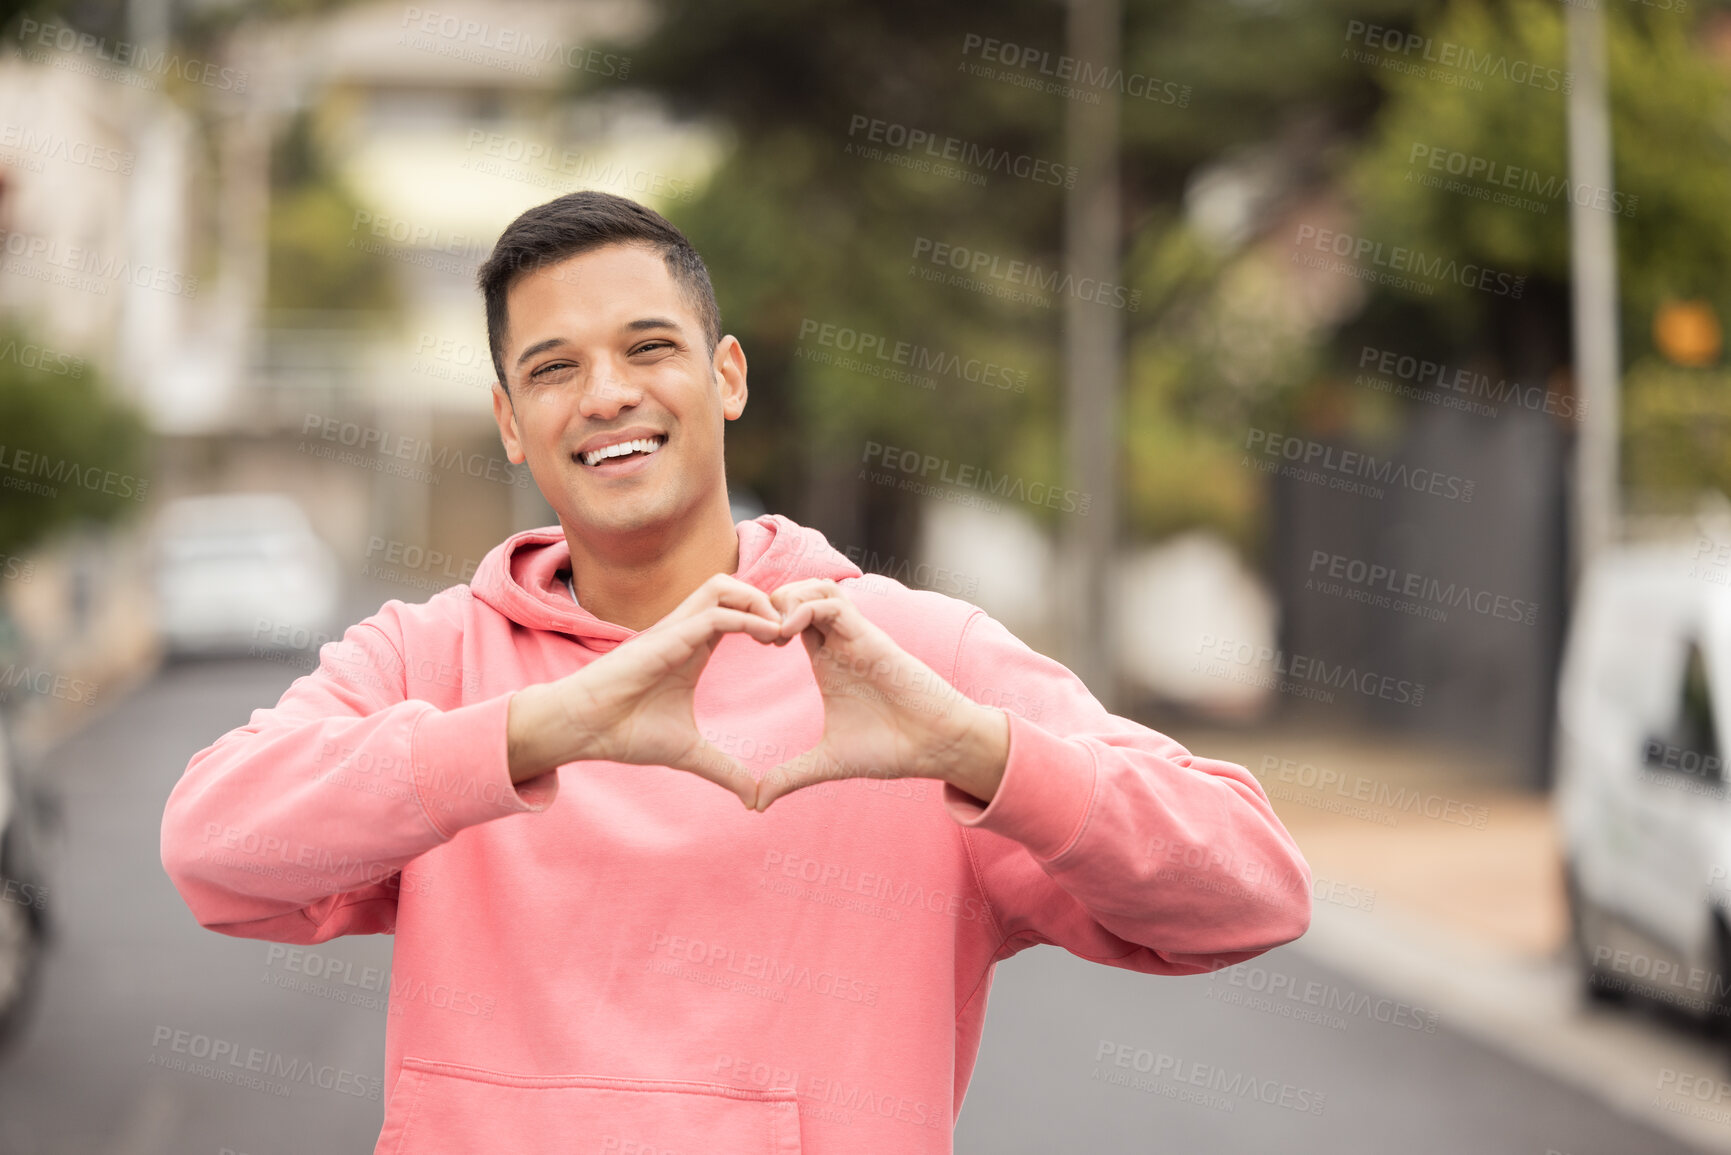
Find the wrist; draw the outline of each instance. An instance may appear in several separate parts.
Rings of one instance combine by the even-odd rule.
[[[507,714],[507,755],[510,776],[514,784],[536,777],[561,765],[589,757],[587,735],[575,725],[574,713],[569,708],[559,683],[542,683],[525,687],[512,695]]]
[[[953,749],[953,755],[941,779],[987,805],[993,799],[1002,780],[1007,764],[1009,737],[1008,716],[1003,710],[974,703],[960,737]]]

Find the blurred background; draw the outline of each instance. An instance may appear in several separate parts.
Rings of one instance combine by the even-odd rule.
[[[579,187],[639,198],[689,233],[750,360],[751,404],[726,435],[735,518],[777,511],[818,529],[863,569],[974,602],[1077,671],[1111,709],[1256,772],[1317,875],[1308,936],[1222,975],[1152,981],[1039,949],[1002,965],[957,1151],[1731,1151],[1731,816],[1715,724],[1731,704],[1731,380],[1721,328],[1731,309],[1731,6],[1716,0],[792,0],[442,0],[438,7],[303,0],[0,1],[0,1153],[369,1151],[383,1108],[310,1086],[281,1099],[152,1066],[153,1037],[166,1025],[372,1073],[382,1067],[387,939],[338,941],[299,955],[198,929],[156,859],[162,801],[190,757],[315,666],[318,646],[393,597],[414,602],[465,579],[506,534],[556,520],[525,471],[506,463],[488,407],[492,376],[474,271],[520,211]],[[1100,1038],[1309,1090],[1312,1109],[1185,1100],[1182,1085],[1111,1086],[1092,1062]]]

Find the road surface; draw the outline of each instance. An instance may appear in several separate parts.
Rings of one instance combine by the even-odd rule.
[[[382,1074],[385,1015],[379,993],[391,958],[388,937],[349,938],[316,948],[292,971],[283,948],[198,928],[161,869],[157,843],[163,802],[193,753],[279,695],[301,666],[238,660],[170,665],[35,768],[59,797],[60,823],[48,843],[47,886],[59,927],[39,1000],[24,1036],[0,1061],[0,1155],[284,1155],[370,1151],[382,1119],[382,1103],[355,1092]],[[1079,960],[1056,948],[1039,946],[999,966],[980,1058],[958,1127],[955,1150],[966,1155],[1033,1153],[1350,1152],[1670,1155],[1691,1150],[1558,1081],[1449,1030],[1422,1008],[1387,999],[1286,949],[1214,977],[1153,978]],[[283,1096],[174,1068],[195,1047],[261,1048],[330,1075],[330,1088],[299,1081]]]

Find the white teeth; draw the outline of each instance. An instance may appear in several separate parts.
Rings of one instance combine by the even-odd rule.
[[[602,449],[583,454],[582,459],[586,465],[593,466],[606,459],[635,452],[654,453],[662,443],[658,438],[645,438],[622,442],[608,446]]]

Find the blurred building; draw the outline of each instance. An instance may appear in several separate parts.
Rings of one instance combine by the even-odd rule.
[[[502,228],[522,210],[574,188],[604,188],[662,207],[693,196],[720,151],[714,133],[673,124],[651,102],[619,92],[632,64],[623,44],[645,28],[650,8],[637,0],[556,3],[442,4],[437,12],[399,5],[365,4],[284,23],[245,23],[195,84],[167,76],[147,52],[126,68],[61,50],[53,36],[0,66],[0,157],[6,181],[0,211],[14,245],[76,246],[148,273],[133,287],[0,278],[0,304],[41,318],[42,331],[105,368],[144,409],[161,438],[155,495],[266,489],[295,493],[355,578],[386,572],[406,579],[397,595],[417,599],[459,577],[386,564],[386,554],[476,560],[510,530],[554,520],[530,478],[505,462],[489,408],[492,372],[475,272]],[[300,265],[272,266],[285,255],[301,261],[357,270],[386,289],[364,305],[294,288]],[[318,216],[286,211],[298,175],[284,170],[309,159],[343,211]],[[77,164],[61,142],[79,142]]]

